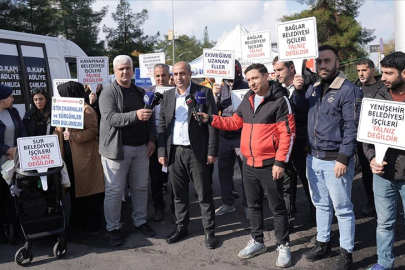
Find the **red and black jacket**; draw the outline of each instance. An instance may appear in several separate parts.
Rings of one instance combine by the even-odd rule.
[[[270,80],[269,85],[270,89],[254,113],[254,98],[255,94],[253,90],[248,91],[238,108],[234,113],[232,117],[220,117],[216,115],[210,117],[211,125],[218,129],[230,131],[242,128],[241,141],[241,149],[242,153],[246,159],[245,161],[249,166],[256,167],[261,167],[274,164],[284,168],[285,163],[288,163],[295,137],[295,122],[291,106],[288,97],[288,91],[277,82]]]

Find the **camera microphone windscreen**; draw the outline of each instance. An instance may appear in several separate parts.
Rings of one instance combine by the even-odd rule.
[[[202,124],[201,117],[197,114],[197,110],[196,107],[197,103],[195,98],[194,96],[190,94],[191,95],[186,96],[185,100],[188,107],[192,109],[194,114],[197,119],[199,125],[201,126]]]
[[[196,101],[198,105],[198,108],[199,112],[203,112],[204,103],[205,105],[206,103],[206,96],[205,92],[201,91],[198,91],[196,94]]]
[[[143,100],[145,104],[144,109],[151,109],[155,96],[155,93],[153,92],[146,92],[144,96]]]

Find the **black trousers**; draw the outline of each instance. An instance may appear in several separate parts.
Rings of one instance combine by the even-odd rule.
[[[363,143],[359,142],[358,141],[357,148],[357,153],[361,167],[362,173],[362,179],[366,194],[368,201],[374,201],[373,184],[373,176],[372,172],[370,168],[370,163],[366,157],[363,150]]]
[[[306,195],[310,205],[312,205],[311,197],[310,196],[308,180],[306,176],[306,163],[307,151],[303,150],[293,150],[291,156],[290,160],[288,164],[286,164],[283,184],[284,198],[288,214],[290,221],[295,219],[296,206],[295,204],[296,200],[297,186],[298,177],[299,177],[303,186],[304,191]]]
[[[66,164],[71,184],[69,191],[70,194],[71,210],[69,222],[69,225],[73,227],[80,228],[87,232],[92,232],[96,231],[100,229],[103,217],[102,207],[104,199],[104,193],[100,193],[87,196],[83,197],[76,197],[75,190],[75,183],[74,170],[71,152],[71,149],[68,143],[67,144],[65,140],[64,147],[65,145],[65,164]]]
[[[264,222],[263,213],[263,204],[264,192],[266,192],[270,209],[274,216],[274,227],[277,246],[286,244],[289,240],[288,216],[285,204],[283,198],[283,178],[273,180],[272,173],[273,165],[259,168],[252,167],[244,163],[243,168],[243,176],[246,196],[250,214],[251,234],[253,239],[258,242],[263,243],[263,226]]]
[[[155,210],[164,210],[165,208],[165,204],[163,196],[163,183],[166,182],[168,177],[166,172],[162,172],[162,165],[159,163],[157,155],[157,151],[155,151],[151,157],[149,159],[149,172],[151,180],[151,188],[153,203]]]
[[[210,172],[209,165],[200,163],[196,158],[192,149],[190,148],[179,146],[172,146],[169,170],[174,196],[175,213],[177,221],[177,225],[180,230],[187,228],[190,220],[189,215],[189,184],[190,180],[194,184],[201,210],[202,222],[206,233],[213,233],[215,230],[215,210],[212,187],[210,179]]]

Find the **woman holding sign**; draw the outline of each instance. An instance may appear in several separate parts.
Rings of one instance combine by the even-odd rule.
[[[31,108],[24,116],[23,121],[25,128],[27,132],[27,136],[35,136],[48,135],[52,134],[55,128],[50,125],[51,115],[51,102],[50,97],[45,88],[40,87],[32,90],[31,99]]]
[[[51,126],[51,100],[49,95],[43,86],[32,90],[31,97],[31,109],[25,113],[23,120],[24,127],[27,132],[27,136],[36,136],[49,135],[54,132],[55,128]],[[46,201],[48,206],[43,215],[49,214],[55,212],[56,208],[55,206],[56,200],[55,196],[51,194],[53,194],[54,184],[53,180],[53,176],[48,176],[48,184],[49,188],[46,192],[41,188],[39,189],[41,193]]]
[[[57,127],[54,133],[58,135],[60,143],[62,157],[66,164],[71,182],[70,194],[71,202],[71,212],[69,226],[73,229],[81,229],[85,232],[95,232],[100,228],[102,216],[102,209],[104,190],[104,179],[100,156],[98,152],[98,125],[97,114],[88,104],[84,104],[84,129],[76,129],[70,128],[64,131],[62,127]],[[58,86],[58,90],[61,97],[78,98],[83,98],[84,92],[84,88],[82,84],[75,82],[68,82]]]
[[[26,136],[26,132],[18,112],[16,108],[12,108],[13,101],[12,88],[0,84],[0,156],[0,165],[2,165],[8,160],[14,159],[15,150],[17,145],[17,138]],[[7,241],[3,227],[3,224],[7,223],[6,214],[7,200],[11,195],[8,186],[2,176],[0,182],[0,244],[5,244]]]

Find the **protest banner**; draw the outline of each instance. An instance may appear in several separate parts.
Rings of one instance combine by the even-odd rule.
[[[77,72],[78,82],[85,84],[94,84],[109,83],[109,66],[108,57],[77,57]]]
[[[297,74],[302,74],[302,67],[303,59],[316,58],[318,57],[318,45],[316,21],[315,17],[306,18],[292,21],[278,23],[277,26],[278,56],[280,61],[289,61],[293,59]]]
[[[165,64],[165,53],[161,52],[162,53],[144,54],[139,55],[139,59],[140,75],[141,78],[153,78],[154,76],[154,66],[157,64]]]
[[[237,90],[232,90],[231,92],[231,96],[233,111],[235,111],[239,106],[245,95],[250,89],[239,89]]]
[[[261,59],[267,59],[271,58],[271,46],[270,31],[263,31],[259,32],[245,34],[240,36],[241,40],[241,56],[243,60],[248,61],[256,60]]]
[[[54,79],[52,83],[53,89],[53,95],[58,97],[60,96],[58,91],[57,88],[58,86],[67,82],[72,81],[76,82],[79,80],[75,79]]]
[[[51,126],[62,127],[80,129],[84,128],[84,98],[72,98],[56,97],[52,97],[51,116]]]
[[[140,70],[139,68],[135,68],[135,85],[142,87],[148,87],[153,85],[151,79],[149,78],[141,78],[140,74]]]
[[[48,135],[44,136],[38,136],[18,138],[17,140],[18,152],[21,170],[25,171],[36,170],[40,173],[45,172],[50,168],[63,166],[63,162],[61,156],[58,138],[57,135]],[[47,177],[46,175],[40,176],[41,180],[42,188],[46,191],[48,187],[47,182]]]
[[[203,73],[206,78],[215,78],[216,84],[221,84],[222,79],[234,79],[235,67],[235,60],[233,51],[216,50],[208,49],[203,49]]]
[[[405,136],[400,135],[405,129],[405,103],[383,100],[364,98],[362,101],[362,105],[361,110],[357,135],[357,140],[365,143],[374,144],[376,152],[376,162],[382,164],[385,153],[389,147],[397,149],[405,150]]]

